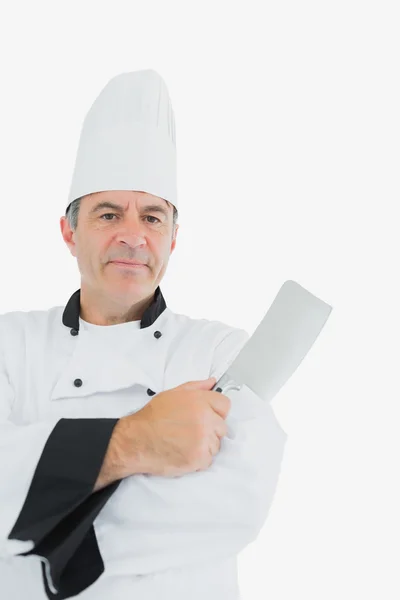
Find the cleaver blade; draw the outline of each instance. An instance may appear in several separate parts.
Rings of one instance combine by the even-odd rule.
[[[230,389],[240,390],[244,384],[266,402],[270,402],[294,372],[309,351],[325,324],[332,310],[331,306],[317,297],[293,280],[287,280],[282,285],[269,309],[254,332],[241,349],[233,361],[211,390],[224,393]]]

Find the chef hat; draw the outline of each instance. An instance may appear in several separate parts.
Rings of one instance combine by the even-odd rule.
[[[151,68],[117,75],[110,80],[102,90],[90,108],[83,122],[68,200],[68,208],[72,201],[87,194],[109,190],[130,190],[143,191],[162,198],[177,206],[176,148],[174,115],[166,84],[158,73]]]

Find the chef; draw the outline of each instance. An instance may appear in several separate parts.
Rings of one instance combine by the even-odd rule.
[[[257,538],[272,504],[287,436],[269,405],[245,386],[224,395],[211,389],[249,338],[246,331],[218,321],[194,318],[171,311],[159,287],[177,238],[176,140],[174,115],[166,84],[156,71],[149,69],[119,74],[111,79],[98,95],[84,120],[65,214],[60,221],[61,234],[80,271],[80,286],[63,305],[44,310],[15,311],[0,315],[0,579],[5,600],[39,600],[77,597],[87,600],[120,599],[239,600],[237,554]]]

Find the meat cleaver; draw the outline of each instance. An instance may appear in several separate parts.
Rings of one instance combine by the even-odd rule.
[[[226,393],[229,389],[240,390],[244,384],[266,402],[270,402],[294,372],[309,351],[329,317],[332,307],[292,280],[287,280],[281,287],[269,309],[254,332],[241,349],[229,367],[218,380],[211,391]]]

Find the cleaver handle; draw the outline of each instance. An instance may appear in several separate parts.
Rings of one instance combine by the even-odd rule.
[[[217,392],[224,393],[230,390],[239,390],[242,388],[242,384],[238,384],[230,377],[228,373],[224,373],[216,383],[211,390]]]
[[[215,391],[217,392],[224,393],[230,390],[239,390],[242,388],[242,384],[238,384],[230,377],[228,373],[224,373],[216,383],[211,391]],[[236,435],[233,428],[228,424],[228,430],[227,437],[230,439],[235,439]]]

